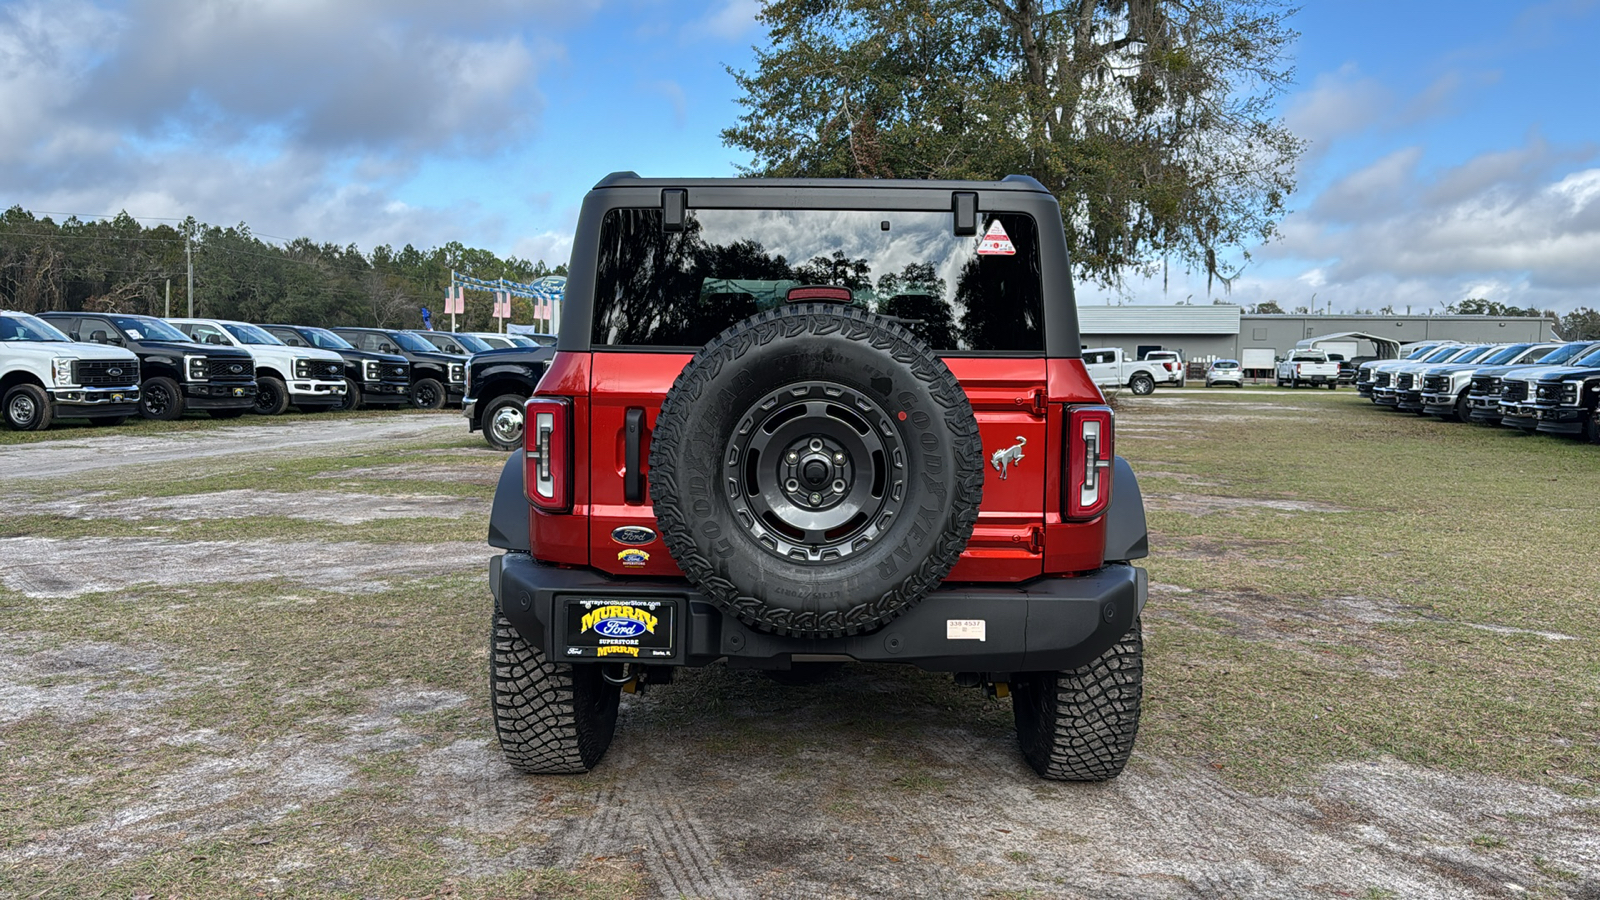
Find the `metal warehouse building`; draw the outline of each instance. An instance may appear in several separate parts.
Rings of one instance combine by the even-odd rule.
[[[1078,311],[1082,344],[1091,347],[1120,347],[1137,357],[1152,349],[1180,350],[1186,359],[1228,358],[1242,359],[1245,349],[1270,349],[1282,357],[1302,339],[1344,332],[1359,332],[1407,343],[1425,340],[1454,340],[1466,342],[1513,342],[1554,340],[1554,321],[1546,318],[1487,316],[1434,316],[1247,314],[1238,306],[1178,306],[1081,306]]]

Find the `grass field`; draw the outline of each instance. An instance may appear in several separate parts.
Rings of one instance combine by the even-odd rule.
[[[1352,392],[1170,391],[1121,403],[1116,447],[1139,471],[1152,533],[1145,721],[1131,769],[1109,786],[1040,783],[1014,752],[1008,705],[918,671],[852,666],[833,684],[785,689],[751,673],[710,668],[625,702],[616,745],[602,766],[583,778],[517,778],[496,759],[485,696],[487,502],[503,457],[443,416],[402,437],[278,449],[258,426],[261,452],[188,459],[173,432],[227,433],[237,422],[131,428],[128,435],[169,454],[62,478],[0,478],[0,896],[900,897],[1255,896],[1405,897],[1600,896],[1600,620],[1593,611],[1600,574],[1600,447],[1379,412]],[[3,450],[60,455],[122,432],[88,428],[37,435]],[[329,415],[284,419],[270,428],[376,427],[388,418]],[[53,457],[1,457],[31,467]]]

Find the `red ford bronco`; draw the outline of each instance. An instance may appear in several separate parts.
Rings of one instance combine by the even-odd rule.
[[[1046,779],[1101,780],[1117,776],[1129,758],[1140,718],[1145,571],[1129,563],[1148,554],[1144,510],[1132,469],[1113,452],[1114,416],[1083,366],[1065,235],[1057,202],[1037,181],[1016,175],[997,182],[646,179],[622,172],[603,179],[586,197],[577,228],[556,355],[526,406],[524,448],[508,459],[493,504],[488,542],[508,552],[492,559],[491,695],[499,742],[510,765],[531,773],[578,773],[596,766],[613,738],[620,692],[669,681],[676,667],[725,664],[792,674],[843,661],[902,663],[944,673],[1012,701],[1023,757]]]

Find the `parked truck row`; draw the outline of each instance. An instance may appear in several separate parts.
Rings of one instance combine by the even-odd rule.
[[[1363,364],[1357,382],[1357,391],[1378,406],[1411,413],[1480,424],[1498,424],[1521,430],[1582,437],[1592,443],[1600,443],[1600,341],[1500,344],[1471,344],[1432,342],[1412,346],[1402,359]]]
[[[56,419],[85,419],[96,425],[116,425],[131,416],[168,421],[196,411],[217,418],[234,418],[246,414],[277,415],[292,407],[304,412],[385,407],[437,409],[464,402],[469,355],[493,350],[485,335],[370,328],[326,328],[281,324],[259,324],[208,318],[174,318],[87,311],[50,311],[38,315],[0,310],[0,412],[7,427],[18,430],[44,430]],[[489,335],[518,353],[538,348],[536,342],[517,336]]]

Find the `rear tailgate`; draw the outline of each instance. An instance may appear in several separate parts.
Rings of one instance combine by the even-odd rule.
[[[984,451],[985,486],[978,524],[950,579],[977,581],[1017,581],[1041,575],[1043,568],[1043,528],[1048,453],[1060,451],[1050,446],[1044,412],[1045,360],[1023,358],[952,358],[945,360],[965,388],[979,422]],[[656,529],[645,477],[652,429],[667,389],[692,356],[685,353],[593,353],[590,405],[590,565],[610,573],[661,576],[681,574],[657,536],[640,543],[645,533],[628,529]],[[643,426],[635,442],[642,494],[634,501],[627,497],[630,410]],[[1015,451],[1004,459],[1004,473],[993,457],[1014,447]]]
[[[645,474],[649,455],[650,437],[664,396],[692,355],[680,353],[636,353],[600,352],[592,354],[590,394],[590,459],[586,462],[590,480],[590,566],[610,573],[661,576],[682,574],[658,537]],[[632,440],[637,448],[639,494],[631,501],[627,496],[629,444],[628,421],[630,410],[639,419],[640,431]],[[629,527],[650,529],[650,540],[642,541],[643,532],[629,533]]]

